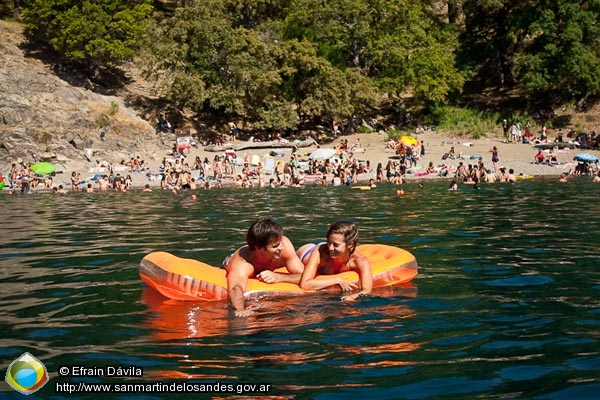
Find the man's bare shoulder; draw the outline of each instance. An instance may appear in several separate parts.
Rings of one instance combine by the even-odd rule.
[[[248,246],[244,246],[234,252],[226,268],[229,272],[233,271],[240,272],[248,270],[251,275],[254,271],[254,268],[250,261],[250,256],[251,252]]]

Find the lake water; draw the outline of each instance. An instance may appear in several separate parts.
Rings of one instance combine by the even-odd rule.
[[[160,392],[116,394],[56,393],[56,383],[180,383],[203,385],[225,384],[240,392],[182,394],[180,398],[233,398],[268,395],[272,398],[325,399],[367,398],[386,399],[471,399],[475,398],[592,399],[600,393],[600,212],[600,187],[587,177],[560,184],[554,180],[527,180],[514,185],[489,184],[478,190],[462,186],[458,192],[448,192],[446,183],[407,184],[401,197],[393,186],[384,184],[368,192],[343,187],[196,191],[198,199],[193,201],[189,193],[142,192],[53,195],[0,196],[3,222],[0,252],[0,349],[3,371],[25,351],[43,361],[52,380],[32,398],[177,398],[177,394]],[[409,286],[375,290],[373,295],[354,303],[341,302],[336,294],[320,294],[289,298],[269,298],[256,302],[257,313],[248,319],[233,318],[225,303],[179,303],[166,300],[140,282],[137,265],[145,254],[161,250],[215,264],[244,242],[246,229],[257,216],[271,216],[280,221],[296,246],[323,238],[329,222],[346,217],[359,223],[362,243],[384,243],[406,248],[418,258],[419,275]],[[59,378],[59,366],[101,368],[110,365],[143,368],[142,378]],[[2,381],[2,398],[23,398]]]

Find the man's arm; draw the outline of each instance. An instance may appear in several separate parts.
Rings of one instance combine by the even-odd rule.
[[[299,284],[302,273],[304,269],[304,265],[296,253],[295,249],[293,245],[289,239],[286,236],[284,239],[284,247],[283,256],[285,260],[285,266],[289,274],[275,274],[279,276],[279,282],[287,282],[292,283]]]
[[[234,308],[236,316],[243,317],[250,315],[253,312],[245,309],[244,293],[248,282],[248,277],[252,274],[253,270],[251,266],[241,259],[240,254],[235,254],[229,266],[227,274],[228,292],[228,297],[230,305]]]
[[[269,284],[281,282],[299,284],[302,273],[304,269],[304,265],[296,253],[293,245],[287,237],[283,237],[283,244],[284,248],[282,252],[282,258],[288,273],[279,273],[267,270],[260,273],[257,278],[262,281]]]

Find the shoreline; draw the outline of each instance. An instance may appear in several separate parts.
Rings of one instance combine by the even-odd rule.
[[[576,154],[585,152],[600,158],[600,150],[580,150],[562,149],[555,151],[558,163],[554,165],[536,164],[533,159],[537,151],[533,145],[520,143],[507,143],[497,137],[485,138],[467,141],[461,138],[452,138],[434,131],[426,131],[413,135],[425,148],[425,154],[418,159],[416,167],[408,169],[411,173],[405,173],[405,182],[436,180],[452,180],[455,170],[461,162],[466,166],[470,164],[476,165],[481,157],[484,167],[493,171],[491,150],[496,146],[499,156],[498,167],[514,170],[515,175],[538,177],[558,177],[562,174],[570,174],[578,164],[572,159]],[[343,139],[347,142],[349,147],[359,143],[365,151],[354,153],[354,157],[364,163],[370,163],[371,173],[358,175],[358,182],[349,185],[363,185],[371,179],[376,180],[376,166],[381,163],[384,168],[389,161],[399,161],[394,150],[387,147],[387,134],[379,132],[338,136],[332,143],[320,146],[316,145],[297,149],[300,161],[306,161],[310,153],[318,149],[330,149],[339,147]],[[148,180],[148,174],[158,175],[159,166],[164,157],[170,160],[169,150],[155,145],[150,145],[139,152],[130,152],[131,158],[139,156],[149,164],[149,171],[136,172],[123,168],[115,172],[125,176],[130,175],[132,179],[131,190],[142,190],[147,183],[152,190],[161,190],[160,179]],[[71,192],[70,176],[72,172],[79,173],[82,181],[90,182],[95,173],[101,175],[106,171],[96,170],[96,162],[68,161],[55,176],[53,186],[61,184],[67,192]],[[284,162],[290,161],[293,149],[287,148],[265,148],[236,151],[237,157],[252,160],[251,166],[259,160],[264,167],[268,158]],[[212,160],[216,155],[221,156],[225,153],[206,151],[202,145],[185,150],[184,162],[193,165],[195,158]],[[426,174],[426,169],[430,161],[437,170],[443,165],[449,168],[450,173],[445,177],[433,174]],[[458,158],[443,160],[443,156],[453,147]],[[231,178],[224,178],[221,183],[221,187],[236,187]],[[104,164],[112,162],[116,165],[115,158],[124,159],[121,152],[113,155],[113,160],[97,160]],[[268,180],[276,174],[267,175],[263,173],[265,187],[268,187]],[[305,185],[312,185],[314,181],[309,177],[305,177]],[[6,182],[9,170],[1,170]],[[192,169],[192,178],[198,178],[198,172]],[[98,183],[93,183],[94,192],[98,191]],[[38,187],[35,191],[51,191],[51,189],[42,189]],[[239,165],[234,175],[242,172]],[[329,176],[328,187],[332,183]],[[205,189],[199,185],[197,189]],[[237,140],[236,144],[243,143]],[[384,169],[384,182],[386,178]]]

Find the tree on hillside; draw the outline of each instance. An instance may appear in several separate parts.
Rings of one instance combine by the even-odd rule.
[[[533,92],[553,93],[568,98],[579,99],[600,94],[600,35],[600,1],[593,1],[537,1],[536,18],[529,27],[528,38],[525,42],[521,53],[517,55],[515,62],[515,73],[519,80]]]
[[[17,19],[21,10],[22,5],[23,1],[21,0],[0,0],[0,18],[12,18]]]
[[[464,13],[464,27],[460,40],[459,54],[460,66],[468,75],[481,77],[487,83],[495,85],[499,89],[515,85],[514,69],[515,57],[522,49],[529,30],[530,25],[535,17],[535,2],[516,0],[463,0],[462,9]]]
[[[333,0],[329,2],[306,0],[273,1],[208,0],[192,2],[166,18],[158,18],[146,34],[148,65],[156,75],[162,77],[166,95],[179,106],[194,110],[198,114],[205,112],[244,119],[258,129],[294,129],[304,121],[327,123],[334,119],[361,119],[375,115],[382,99],[397,103],[407,92],[420,102],[444,102],[449,94],[462,88],[463,78],[456,68],[452,49],[457,45],[454,28],[429,0],[414,2],[406,0]]]
[[[125,61],[131,59],[135,54],[140,35],[144,32],[144,26],[152,10],[152,0],[99,0],[95,1],[85,0],[29,0],[23,13],[23,18],[27,25],[27,34],[31,40],[43,42],[50,46],[68,61],[81,65],[96,77],[103,71],[116,69]]]
[[[403,0],[334,0],[327,2],[316,0],[297,0],[291,4],[286,23],[285,35],[308,40],[318,45],[320,55],[342,70],[353,68],[369,79],[387,94],[395,98],[407,92],[424,102],[435,101],[445,101],[449,93],[461,90],[464,80],[455,65],[453,49],[457,46],[456,34],[443,15],[430,0],[413,1]]]
[[[177,10],[171,18],[159,20],[150,27],[147,37],[147,45],[149,64],[155,76],[161,76],[164,83],[164,94],[180,107],[186,107],[198,114],[209,112],[223,116],[241,118],[257,129],[294,130],[303,117],[328,119],[351,114],[353,110],[349,100],[351,93],[343,73],[318,56],[315,45],[307,41],[283,40],[279,32],[278,22],[264,22],[254,30],[239,24],[238,12],[231,14],[230,3],[217,0],[206,0]]]
[[[558,94],[568,99],[600,94],[600,50],[598,43],[600,36],[600,1],[560,0],[531,1],[511,0],[464,0],[462,6],[465,22],[459,55],[461,68],[492,81],[498,88],[522,86],[524,96],[534,97],[540,92]]]

